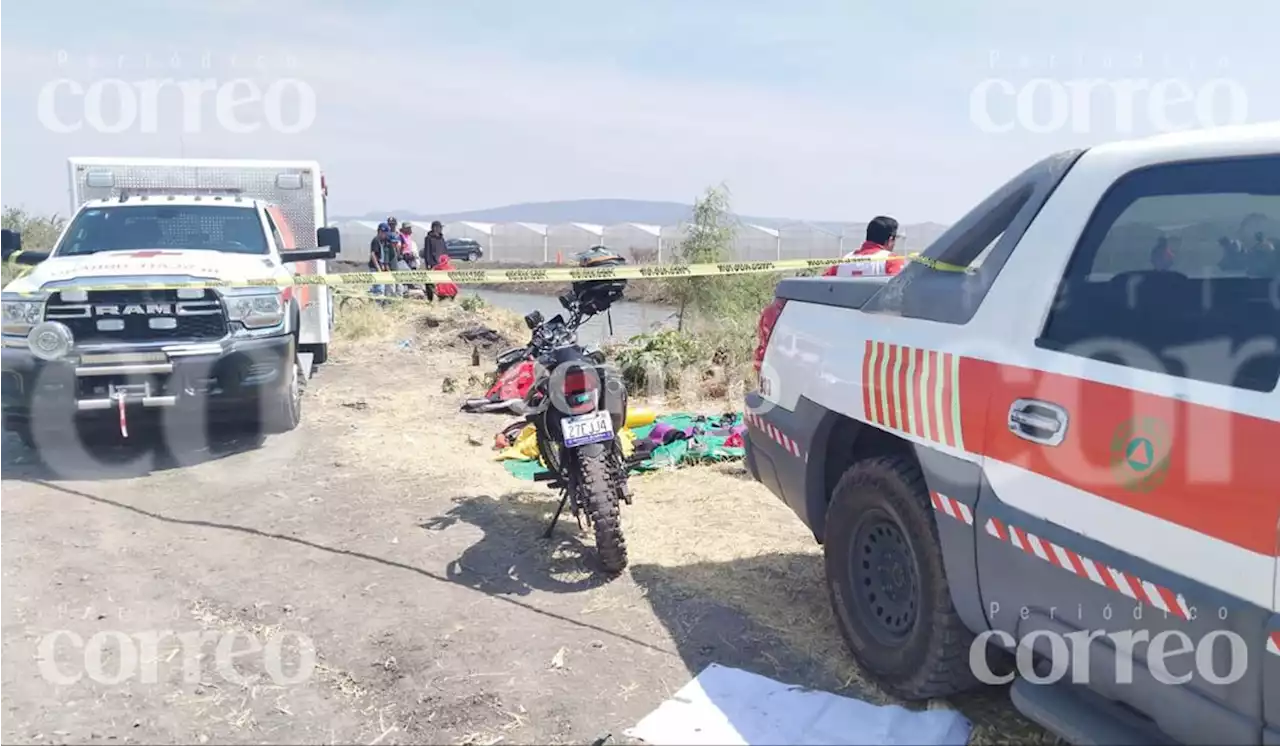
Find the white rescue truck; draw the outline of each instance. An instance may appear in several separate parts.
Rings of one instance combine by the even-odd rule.
[[[175,425],[212,420],[255,420],[268,432],[285,432],[300,424],[302,393],[312,365],[326,360],[335,311],[330,290],[324,286],[167,288],[163,285],[217,281],[292,280],[293,274],[324,274],[326,261],[340,252],[339,230],[326,226],[326,187],[318,163],[309,161],[72,158],[69,163],[72,216],[52,251],[22,251],[20,233],[3,231],[3,259],[30,269],[3,289],[2,371],[4,429],[16,432],[28,446],[55,442],[62,434],[104,421],[127,437],[130,415],[150,410]]]
[[[751,473],[790,506],[824,546],[826,578],[836,623],[861,667],[889,691],[911,700],[947,696],[982,683],[1012,682],[1012,702],[1027,716],[1074,744],[1280,744],[1280,250],[1280,123],[1167,135],[1055,154],[1010,179],[894,276],[785,279],[759,322],[758,390],[747,395],[747,462]],[[998,649],[1017,651],[1013,666],[993,668],[987,654]]]

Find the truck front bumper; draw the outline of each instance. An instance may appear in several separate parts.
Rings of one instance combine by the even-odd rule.
[[[6,430],[45,417],[57,418],[115,410],[121,405],[153,410],[199,406],[211,417],[234,419],[256,411],[259,401],[284,392],[297,349],[293,335],[252,339],[229,339],[205,343],[118,346],[77,350],[59,360],[47,361],[33,355],[24,345],[8,340],[0,351],[3,411]]]

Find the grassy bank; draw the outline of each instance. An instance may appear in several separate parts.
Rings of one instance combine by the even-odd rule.
[[[605,347],[606,359],[620,370],[631,395],[654,407],[696,409],[739,409],[751,371],[749,354],[754,344],[754,316],[750,322],[710,325],[697,324],[685,330],[669,330],[636,336],[624,343]],[[368,297],[344,296],[339,302],[335,340],[344,345],[392,347],[398,345],[446,348],[469,354],[474,352],[479,363],[447,374],[461,394],[480,396],[491,381],[497,355],[509,348],[525,345],[530,335],[519,314],[470,297],[463,303],[429,303],[417,300],[403,300],[381,303]],[[460,335],[479,326],[495,331],[499,341],[483,344],[464,341]]]

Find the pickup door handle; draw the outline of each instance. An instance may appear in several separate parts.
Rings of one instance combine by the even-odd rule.
[[[1068,415],[1065,409],[1057,404],[1033,399],[1017,399],[1010,407],[1008,421],[1010,431],[1017,436],[1032,442],[1048,446],[1056,446],[1062,443],[1066,435],[1068,424]]]

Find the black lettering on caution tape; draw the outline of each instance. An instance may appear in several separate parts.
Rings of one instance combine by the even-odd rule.
[[[368,285],[377,284],[372,273],[351,273],[338,276],[337,279],[343,284],[353,284]]]
[[[611,268],[602,268],[600,269],[580,269],[570,270],[569,274],[572,279],[577,280],[608,279],[616,277],[618,272]]]
[[[514,281],[529,281],[544,280],[549,276],[546,270],[538,269],[516,269],[514,270],[508,270],[504,272],[507,279]]]
[[[756,262],[754,263],[725,263],[716,265],[720,272],[726,274],[759,272],[774,269],[775,263],[771,262]]]
[[[691,273],[690,267],[686,265],[676,265],[672,266],[637,267],[641,276],[646,277],[659,277],[686,276]]]

